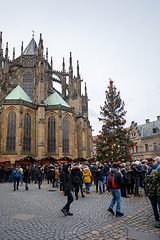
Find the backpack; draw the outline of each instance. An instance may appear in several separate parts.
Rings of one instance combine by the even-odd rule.
[[[107,175],[106,184],[108,188],[116,189],[117,185],[117,183],[115,177],[115,176],[118,171],[114,172],[110,172],[108,176]]]
[[[153,197],[157,196],[157,193],[158,183],[155,176],[151,175],[147,175],[145,179],[144,180],[144,186],[145,194],[149,197]]]

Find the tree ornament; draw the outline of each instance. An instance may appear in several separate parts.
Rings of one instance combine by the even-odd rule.
[[[111,114],[111,112],[108,113]]]
[[[109,83],[112,85],[113,83],[113,81],[111,79]]]
[[[105,155],[108,156],[108,154]]]
[[[113,124],[113,119],[111,121]]]
[[[111,97],[111,94],[109,94],[109,97]]]

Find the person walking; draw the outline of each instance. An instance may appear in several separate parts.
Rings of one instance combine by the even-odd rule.
[[[29,191],[28,190],[28,185],[30,182],[30,170],[28,166],[27,166],[25,170],[24,171],[24,178],[25,186],[25,190]]]
[[[78,200],[78,196],[79,190],[80,185],[83,180],[82,178],[82,174],[80,173],[80,169],[77,163],[75,163],[71,172],[72,179],[73,181],[73,185],[75,190],[75,194],[76,200]]]
[[[23,175],[23,169],[20,165],[19,170],[21,171],[21,175],[20,180],[21,184],[20,184],[22,187],[23,183],[22,177]]]
[[[111,169],[107,174],[106,178],[107,186],[108,186],[113,198],[112,199],[109,207],[107,211],[114,215],[114,213],[113,208],[116,203],[116,217],[121,217],[125,214],[123,213],[121,213],[121,191],[122,179],[121,174],[118,170],[118,164],[116,163],[114,163]]]
[[[63,174],[60,176],[62,177],[63,189],[65,192],[66,197],[67,195],[67,202],[66,204],[61,210],[65,216],[71,215],[70,216],[74,214],[70,212],[70,206],[71,204],[74,200],[73,196],[71,191],[73,187],[73,183],[71,173],[71,165],[66,163],[65,165],[64,163],[63,170]]]
[[[83,172],[83,176],[86,190],[86,194],[90,194],[90,186],[92,175],[90,170],[88,166],[85,166]]]
[[[15,169],[14,171],[13,169],[13,174],[12,172],[14,179],[14,190],[12,191],[16,191],[16,189],[19,190],[18,186],[19,188],[19,181],[21,176],[21,172],[18,167],[18,165]]]
[[[159,203],[157,193],[158,183],[155,175],[157,171],[153,169],[151,173],[149,174],[151,175],[146,175],[146,178],[144,180],[144,188],[146,196],[148,197],[151,203],[153,211],[155,217],[155,221],[159,221],[159,216],[158,209],[160,209],[160,201]]]
[[[42,180],[42,169],[41,171],[40,166],[38,166],[37,175],[38,184],[39,190],[41,188]]]

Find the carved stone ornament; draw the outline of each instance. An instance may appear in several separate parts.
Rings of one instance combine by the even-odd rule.
[[[44,124],[45,122],[44,118],[40,118],[39,121],[39,123]]]
[[[62,116],[62,111],[60,109],[58,112],[59,118],[63,117]]]
[[[1,115],[3,111],[3,107],[1,107],[0,110],[0,115]]]
[[[19,107],[19,113],[22,114],[23,112],[23,106],[21,104]]]

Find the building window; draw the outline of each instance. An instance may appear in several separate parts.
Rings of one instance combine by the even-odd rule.
[[[138,146],[136,146],[136,153],[138,153]]]
[[[157,132],[155,127],[154,129],[153,127],[153,133],[156,133]]]
[[[153,143],[153,148],[155,152],[157,149],[157,143]]]
[[[8,115],[8,120],[7,131],[7,135],[6,148],[7,152],[13,152],[15,151],[16,141],[16,113],[12,110]]]
[[[63,153],[69,153],[69,122],[67,118],[65,116],[63,119],[63,151],[62,149]]]
[[[134,146],[132,149],[132,153],[134,153]]]
[[[31,117],[29,113],[26,113],[24,117],[24,128],[23,143],[23,150],[24,154],[26,152],[31,152]]]
[[[33,85],[33,75],[32,70],[31,72],[28,68],[28,70],[26,70],[23,76],[23,88],[24,90],[31,99],[32,99]]]
[[[48,119],[48,146],[47,144],[48,148],[47,146],[48,153],[55,153],[56,151],[56,141],[55,126],[55,118],[52,116],[51,115]]]
[[[145,151],[148,152],[149,150],[148,144],[145,144]]]

